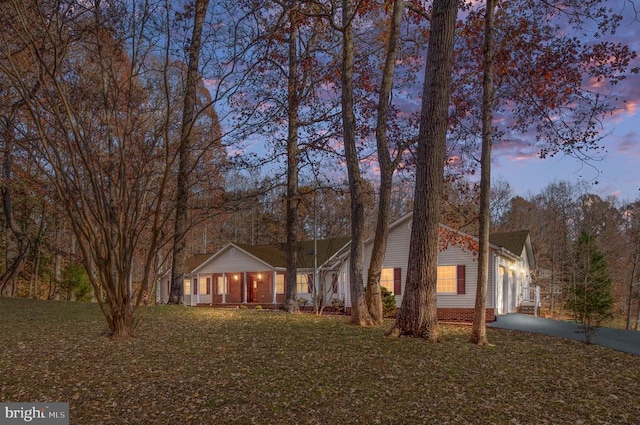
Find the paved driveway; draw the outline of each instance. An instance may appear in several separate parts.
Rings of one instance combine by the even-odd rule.
[[[579,331],[579,325],[573,323],[554,320],[513,313],[514,314],[501,315],[497,316],[497,320],[487,324],[491,327],[516,330],[566,338],[574,340],[583,341],[583,336]],[[617,329],[605,328],[600,328],[593,339],[591,343],[640,356],[640,332]]]

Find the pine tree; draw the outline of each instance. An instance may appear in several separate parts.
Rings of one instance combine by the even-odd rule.
[[[596,248],[594,237],[583,231],[578,240],[575,252],[575,283],[571,294],[567,299],[568,308],[573,311],[577,321],[582,324],[585,343],[589,344],[604,320],[610,318],[613,303],[612,286],[611,278],[608,272],[605,258]]]

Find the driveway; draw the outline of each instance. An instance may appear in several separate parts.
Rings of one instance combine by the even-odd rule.
[[[579,330],[579,325],[574,323],[536,317],[514,313],[513,314],[499,315],[496,321],[488,323],[489,327],[508,329],[541,334],[565,338],[579,341],[583,341],[583,336]],[[592,343],[616,350],[633,354],[640,356],[640,332],[608,328],[600,328],[592,339]]]

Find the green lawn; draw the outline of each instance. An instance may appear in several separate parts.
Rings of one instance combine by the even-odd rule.
[[[640,357],[570,341],[503,330],[489,329],[489,339],[496,346],[482,349],[468,343],[468,326],[443,326],[443,343],[435,345],[421,340],[385,338],[383,329],[364,329],[350,326],[346,317],[316,317],[307,314],[289,315],[278,312],[247,310],[228,311],[186,307],[164,306],[146,308],[136,339],[114,340],[105,335],[106,325],[97,306],[90,304],[0,298],[0,345],[0,401],[70,402],[71,424],[354,424],[442,424],[446,423],[511,424],[637,424],[640,419]]]

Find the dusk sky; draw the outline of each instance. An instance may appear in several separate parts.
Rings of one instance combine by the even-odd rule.
[[[610,90],[600,87],[594,82],[591,87],[598,88],[602,94],[616,96],[618,109],[610,116],[606,118],[600,131],[604,138],[602,142],[605,148],[590,161],[586,162],[561,154],[540,160],[534,141],[522,136],[515,136],[513,140],[501,144],[496,142],[493,149],[492,172],[493,180],[505,180],[511,185],[513,195],[527,196],[537,194],[550,183],[557,180],[564,180],[572,182],[583,180],[590,184],[590,191],[604,197],[615,194],[620,201],[632,201],[640,196],[640,74],[628,74],[624,80]],[[640,16],[636,17],[634,8],[640,10],[640,0],[610,0],[608,3],[613,11],[622,15],[623,19],[615,37],[607,40],[627,44],[634,51],[640,53]],[[235,152],[240,154],[262,150],[264,139],[258,137],[247,143],[246,147]],[[413,96],[402,109],[419,108],[420,102],[419,96]],[[640,67],[640,58],[636,58],[628,68]]]
[[[640,196],[640,76],[632,74],[614,88],[614,94],[618,96],[620,101],[620,108],[604,122],[603,134],[608,134],[603,141],[605,151],[600,159],[585,163],[574,158],[559,155],[553,158],[541,159],[537,157],[535,147],[527,148],[524,143],[519,145],[497,146],[494,150],[492,176],[508,181],[516,195],[536,194],[549,183],[555,180],[565,180],[573,182],[582,179],[592,184],[591,191],[601,196],[616,195],[621,200],[632,200]],[[630,1],[612,0],[610,4],[615,12],[622,14],[624,18],[617,35],[618,40],[627,43],[635,52],[640,52],[640,18],[636,18]],[[640,67],[640,59],[636,59],[631,67]],[[636,9],[640,9],[640,2],[634,1]]]

